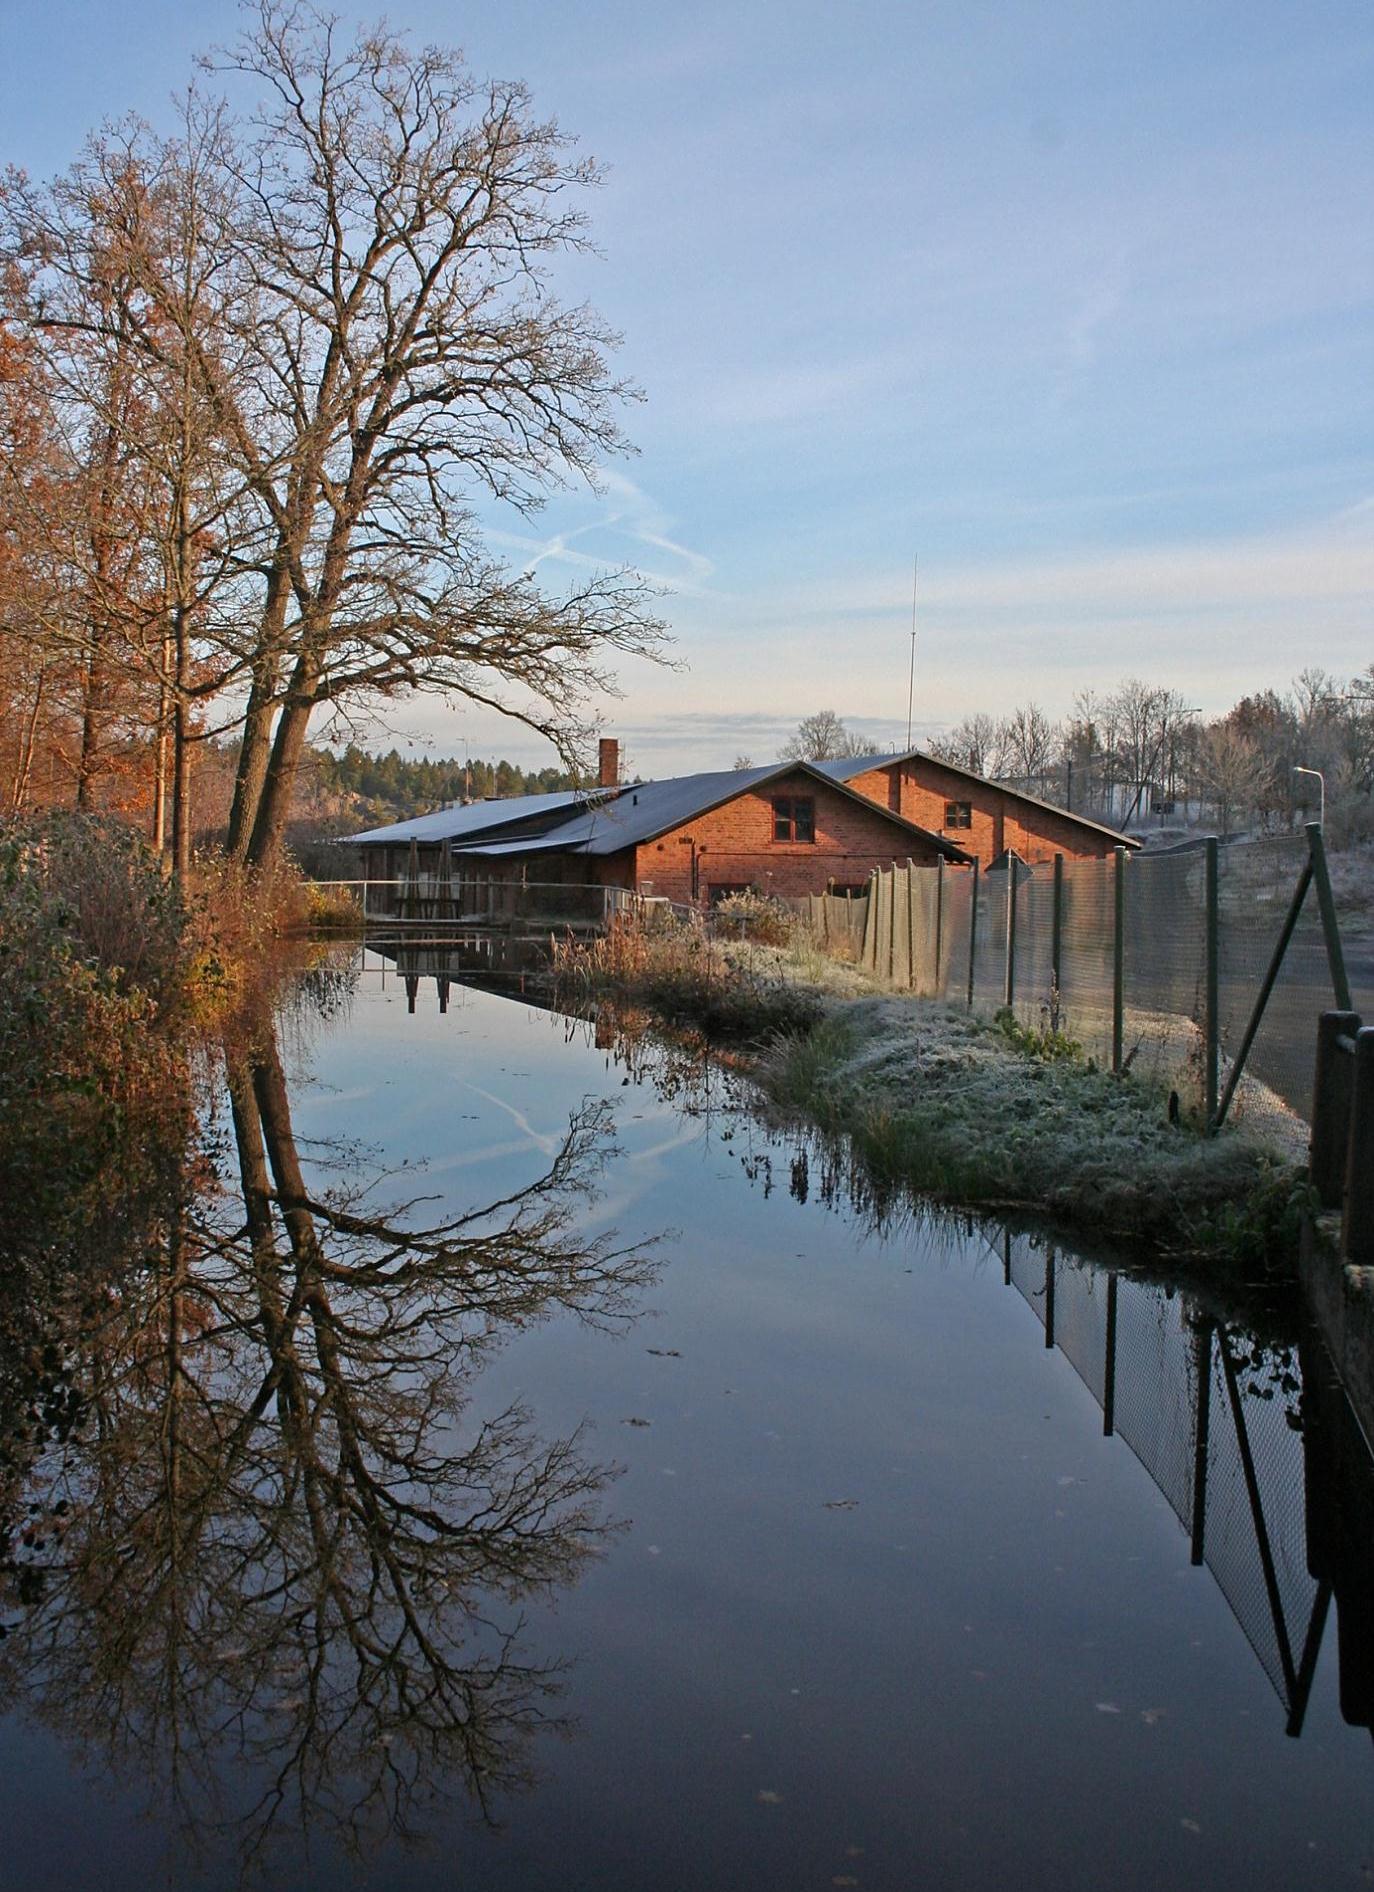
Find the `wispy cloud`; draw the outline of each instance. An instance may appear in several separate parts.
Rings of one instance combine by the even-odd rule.
[[[603,469],[600,475],[601,494],[560,503],[590,514],[577,523],[541,536],[493,526],[486,535],[493,548],[515,554],[523,569],[531,573],[548,564],[603,570],[610,566],[630,568],[655,586],[678,593],[701,591],[713,574],[713,561],[671,537],[671,522],[661,506],[618,469]]]

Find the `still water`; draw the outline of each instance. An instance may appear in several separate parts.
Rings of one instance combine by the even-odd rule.
[[[725,1074],[479,989],[421,984],[413,1013],[396,976],[371,959],[229,1049],[206,1104],[205,1153],[173,1209],[78,1291],[35,1261],[1,1359],[9,1537],[2,1616],[4,1885],[73,1887],[670,1888],[1336,1887],[1374,1880],[1369,1465],[1348,1414],[1291,1308],[1242,1316],[1028,1239],[871,1201],[841,1155],[766,1129]]]

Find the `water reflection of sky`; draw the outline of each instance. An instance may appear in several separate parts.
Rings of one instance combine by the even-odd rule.
[[[369,1146],[393,1171],[392,1194],[436,1196],[427,1217],[531,1182],[585,1095],[613,1099],[621,1151],[587,1217],[631,1240],[675,1230],[636,1326],[605,1334],[562,1314],[525,1330],[489,1359],[474,1391],[474,1420],[522,1398],[549,1439],[588,1424],[591,1452],[625,1467],[607,1502],[627,1527],[576,1584],[524,1602],[532,1646],[574,1663],[567,1703],[576,1736],[535,1746],[536,1791],[505,1804],[497,1833],[450,1809],[417,1855],[389,1846],[354,1872],[327,1841],[307,1866],[289,1836],[278,1838],[269,1877],[277,1885],[572,1887],[1265,1886],[1356,1884],[1374,1859],[1374,1764],[1368,1733],[1343,1725],[1336,1702],[1335,1634],[1325,1638],[1301,1740],[1286,1738],[1284,1710],[1213,1577],[1189,1564],[1189,1537],[1061,1350],[1047,1350],[1033,1303],[1005,1285],[1003,1256],[984,1239],[910,1226],[883,1237],[850,1210],[788,1193],[789,1150],[727,1110],[725,1080],[705,1117],[637,1082],[581,1029],[492,995],[455,989],[448,1014],[407,1013],[400,983],[367,974],[342,1025],[304,1033],[291,1070],[292,1111],[302,1153],[339,1135]],[[137,1783],[85,1784],[75,1754],[27,1720],[6,1723],[0,1803],[22,1843],[26,1886],[152,1884],[162,1845],[131,1813]],[[231,1884],[236,1871],[207,1859],[168,1883]]]

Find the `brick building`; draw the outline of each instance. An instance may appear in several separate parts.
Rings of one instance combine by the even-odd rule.
[[[816,764],[819,770],[872,801],[941,836],[955,840],[987,868],[1011,848],[1028,863],[1048,862],[1057,852],[1072,860],[1104,858],[1117,846],[1138,847],[1140,842],[1107,826],[913,749],[888,755],[848,758]]]
[[[461,880],[617,887],[688,903],[709,902],[745,887],[786,898],[833,888],[862,890],[872,870],[897,862],[970,864],[972,856],[957,838],[933,832],[901,811],[808,763],[788,763],[620,786],[616,744],[602,743],[600,783],[593,789],[556,796],[526,797],[468,805],[348,837],[361,848],[368,879],[387,883],[415,871],[427,877],[449,870]]]
[[[971,856],[954,840],[939,836],[807,764],[793,764],[701,774],[624,787],[616,796],[586,807],[543,834],[472,841],[461,846],[462,857],[545,884],[569,879],[631,889],[684,903],[711,902],[744,887],[787,898],[831,887],[863,889],[872,870],[896,861],[969,863]]]

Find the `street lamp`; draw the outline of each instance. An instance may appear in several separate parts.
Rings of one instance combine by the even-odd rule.
[[[1324,829],[1325,784],[1323,774],[1321,770],[1300,766],[1295,766],[1292,771],[1295,776],[1309,776],[1318,780],[1320,793],[1319,808],[1319,825]]]

